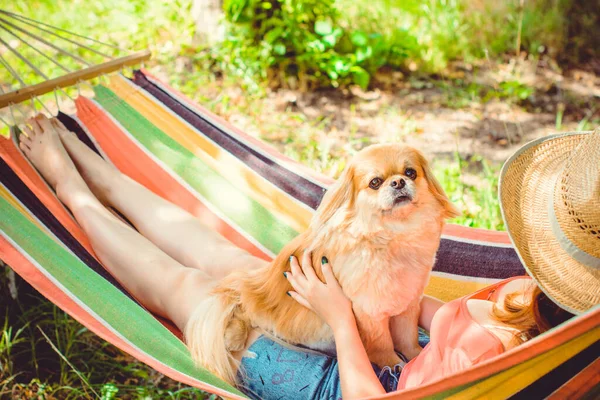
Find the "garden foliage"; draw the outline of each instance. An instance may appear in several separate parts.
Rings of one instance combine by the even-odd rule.
[[[443,73],[450,62],[458,60],[469,63],[496,60],[507,55],[524,54],[536,57],[545,54],[555,58],[567,55],[569,38],[568,34],[581,18],[571,22],[569,16],[579,3],[575,0],[509,0],[501,2],[490,0],[225,0],[224,7],[227,30],[226,39],[214,48],[221,68],[242,77],[245,84],[269,81],[270,85],[306,89],[357,84],[366,89],[377,71],[383,67],[410,73],[437,74]]]
[[[226,18],[229,23],[228,36],[221,49],[230,68],[248,80],[258,77],[265,79],[275,75],[280,81],[304,89],[353,83],[366,89],[372,75],[382,66],[400,67],[417,41],[406,31],[399,28],[385,35],[375,31],[366,31],[342,24],[341,13],[334,0],[227,0],[224,6]]]

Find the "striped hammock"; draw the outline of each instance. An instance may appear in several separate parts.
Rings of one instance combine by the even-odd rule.
[[[95,86],[94,100],[78,97],[76,115],[59,114],[58,118],[91,148],[126,174],[159,195],[192,213],[219,232],[234,244],[263,259],[270,260],[293,238],[306,227],[331,180],[288,159],[270,147],[234,128],[143,71],[136,71],[132,80],[120,75],[112,76],[109,84]],[[0,137],[0,258],[51,301],[96,334],[160,372],[183,383],[229,398],[245,398],[241,392],[194,365],[178,331],[169,322],[157,319],[140,305],[101,265],[82,231],[16,146],[16,131],[10,140]],[[573,398],[600,391],[600,306],[513,350],[464,372],[422,387],[389,394],[381,397],[474,399],[479,398]],[[446,301],[465,295],[504,278],[525,273],[505,233],[449,225],[445,229],[435,267],[426,293]]]

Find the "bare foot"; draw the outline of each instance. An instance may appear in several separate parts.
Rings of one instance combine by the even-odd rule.
[[[105,205],[109,205],[109,194],[115,178],[119,176],[120,172],[113,166],[104,160],[93,151],[89,147],[79,140],[75,133],[70,131],[58,120],[54,118],[50,122],[56,129],[61,140],[69,155],[76,165],[77,169],[96,197]]]
[[[44,115],[40,115],[27,121],[33,128],[25,127],[24,130],[27,135],[20,135],[20,147],[27,157],[50,185],[54,189],[61,200],[62,195],[68,191],[67,187],[73,187],[73,185],[85,185],[74,164],[65,149],[56,131],[48,119]]]

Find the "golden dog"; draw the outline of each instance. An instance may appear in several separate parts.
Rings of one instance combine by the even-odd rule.
[[[419,304],[433,265],[445,219],[459,215],[428,167],[427,161],[419,151],[400,144],[370,146],[357,154],[331,189],[327,192],[315,214],[308,230],[289,243],[273,261],[262,270],[236,271],[217,284],[212,296],[199,305],[184,334],[192,355],[198,363],[228,382],[235,383],[236,364],[230,352],[243,350],[251,327],[258,327],[288,342],[318,348],[330,345],[333,338],[332,331],[318,316],[285,294],[292,288],[282,273],[290,270],[289,261],[291,254],[300,259],[305,250],[311,251],[316,273],[322,281],[321,257],[326,255],[344,292],[352,302],[362,340],[371,361],[380,366],[397,364],[400,360],[394,349],[413,359],[419,352],[417,327],[420,310]],[[391,316],[400,316],[405,322],[394,343],[390,332],[389,321]]]

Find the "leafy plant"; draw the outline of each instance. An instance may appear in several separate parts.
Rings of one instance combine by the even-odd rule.
[[[377,32],[352,29],[340,25],[340,13],[334,0],[227,0],[224,6],[226,18],[229,23],[227,38],[220,48],[219,53],[226,67],[250,83],[256,78],[268,79],[280,86],[297,86],[302,89],[356,84],[365,89],[369,86],[371,76],[383,65],[399,66],[406,57],[410,46],[414,41],[406,31],[398,30],[391,39]]]
[[[11,325],[10,327],[8,316],[6,316],[0,335],[0,379],[8,377],[13,374],[13,363],[12,354],[14,347],[25,340],[22,336],[25,326],[15,330]]]
[[[506,81],[503,81],[498,84],[497,90],[488,91],[483,100],[487,101],[494,98],[518,103],[526,100],[534,93],[534,89],[524,83],[517,80],[510,80]]]

